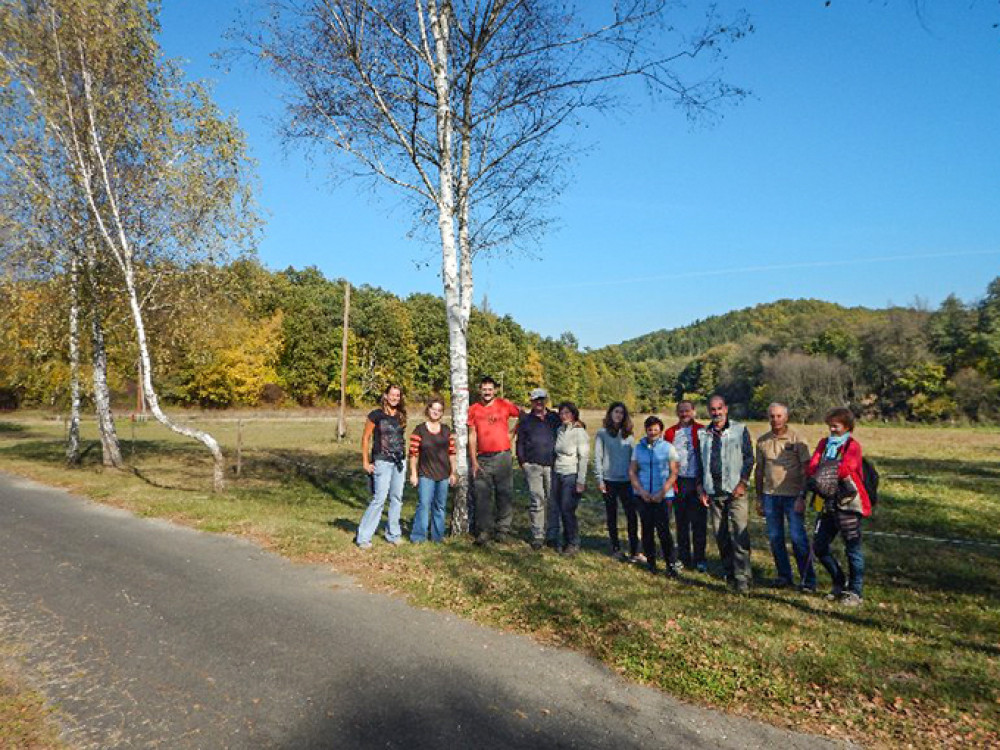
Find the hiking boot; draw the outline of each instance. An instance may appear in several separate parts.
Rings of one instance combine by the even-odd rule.
[[[362,543],[357,543],[357,547],[362,550],[368,550],[372,549],[372,542],[360,542]]]
[[[734,593],[740,596],[749,596],[750,592],[749,584],[743,581],[737,581],[733,589]]]
[[[531,549],[535,551],[539,551],[543,549],[544,545],[544,541],[540,539],[533,539],[530,543]]]
[[[861,606],[863,602],[862,597],[852,591],[848,591],[843,594],[839,600],[839,605],[850,608],[855,608]]]
[[[830,592],[825,597],[826,601],[832,602],[840,600],[843,595],[843,590],[842,586],[834,585]]]
[[[547,539],[545,542],[545,546],[554,550],[559,551],[559,544],[558,540],[552,539]]]
[[[500,544],[505,544],[509,542],[509,538],[508,534],[502,532],[496,534],[494,538],[495,543]]]
[[[564,556],[571,557],[576,556],[579,552],[581,548],[577,545],[568,545],[563,549],[562,553]]]
[[[644,554],[638,553],[629,557],[629,562],[635,564],[647,564],[647,559]]]
[[[474,543],[477,546],[481,547],[485,547],[489,546],[490,542],[490,536],[485,533],[481,533],[476,536]]]
[[[771,580],[768,585],[772,588],[781,589],[788,588],[792,586],[792,582],[787,579],[779,577]]]
[[[813,595],[817,593],[817,589],[815,585],[801,584],[796,587],[800,593]]]
[[[404,541],[402,537],[390,538],[386,537],[385,540],[388,544],[395,546],[400,546]]]

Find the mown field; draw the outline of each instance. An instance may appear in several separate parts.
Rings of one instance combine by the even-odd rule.
[[[210,493],[210,461],[199,445],[177,438],[154,423],[118,423],[130,473],[101,470],[92,424],[84,425],[87,450],[82,469],[63,468],[62,422],[44,414],[10,414],[0,418],[0,469],[29,476],[147,516],[165,517],[209,531],[246,535],[291,558],[331,564],[378,588],[402,593],[415,605],[448,609],[471,618],[590,653],[630,679],[655,685],[679,697],[802,730],[851,739],[870,746],[1000,746],[1000,430],[946,428],[862,427],[855,433],[883,475],[882,503],[865,529],[866,602],[859,610],[843,610],[822,598],[761,585],[775,575],[761,519],[752,520],[754,572],[758,585],[749,599],[731,596],[717,576],[686,572],[675,582],[608,558],[602,506],[592,488],[581,511],[584,554],[567,560],[551,552],[531,553],[526,543],[527,496],[518,476],[515,524],[522,540],[480,551],[463,537],[438,545],[376,545],[369,553],[355,549],[351,539],[368,497],[357,450],[362,416],[352,416],[348,443],[337,444],[333,417],[315,414],[243,415],[242,473],[221,496]],[[234,459],[239,421],[231,415],[186,417],[211,430]],[[412,518],[416,493],[407,486],[403,522]],[[810,441],[820,438],[822,426],[805,426]],[[710,542],[710,573],[719,574],[716,554]],[[965,545],[910,537],[963,540]],[[818,572],[821,590],[830,583],[825,573]],[[750,430],[758,436],[767,426],[754,423]],[[587,414],[589,424],[598,425],[599,415]]]

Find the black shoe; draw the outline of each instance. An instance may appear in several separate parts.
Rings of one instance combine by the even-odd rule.
[[[509,536],[505,533],[499,533],[495,535],[494,540],[497,544],[505,544],[509,542]]]
[[[575,556],[580,550],[579,546],[575,545],[568,545],[563,549],[562,553],[564,556],[571,557]]]
[[[544,545],[544,541],[539,539],[533,539],[530,543],[531,549],[535,551],[539,551],[543,549]]]
[[[479,533],[475,539],[474,544],[481,547],[487,547],[490,543],[490,536],[485,533]]]

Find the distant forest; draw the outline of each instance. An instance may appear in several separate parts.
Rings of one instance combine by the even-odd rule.
[[[1000,276],[975,303],[948,297],[936,311],[903,306],[876,310],[813,300],[782,300],[707,318],[682,328],[663,330],[598,350],[581,350],[573,333],[550,339],[526,330],[512,318],[474,309],[468,334],[471,381],[487,373],[503,383],[504,395],[523,404],[532,387],[545,386],[555,400],[571,400],[586,408],[601,408],[618,399],[640,412],[662,411],[681,398],[702,401],[715,392],[725,395],[738,415],[760,417],[773,399],[787,402],[798,420],[816,420],[832,405],[848,404],[863,418],[917,421],[996,421],[1000,415]],[[164,399],[175,405],[215,408],[331,405],[339,401],[344,281],[327,279],[316,269],[271,271],[251,260],[226,265],[159,270],[146,309],[156,379]],[[443,299],[424,293],[402,299],[377,287],[363,286],[351,289],[347,399],[354,406],[370,405],[388,382],[400,383],[414,404],[434,393],[448,395],[448,340]],[[67,278],[0,280],[0,407],[65,407],[69,386]],[[127,309],[105,309],[110,381],[118,411],[134,409],[137,360]]]

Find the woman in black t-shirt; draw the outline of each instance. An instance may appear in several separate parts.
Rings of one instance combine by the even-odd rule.
[[[437,397],[428,402],[425,411],[427,421],[419,425],[410,436],[409,456],[410,460],[410,482],[418,491],[418,503],[412,524],[411,541],[417,543],[427,541],[429,521],[431,539],[436,542],[442,541],[445,531],[445,516],[448,488],[456,483],[456,454],[453,436],[449,427],[441,422],[444,409],[444,402]]]
[[[400,524],[403,491],[405,480],[405,450],[404,433],[406,422],[406,409],[401,387],[389,384],[382,397],[380,408],[369,413],[362,438],[362,462],[364,470],[371,478],[372,498],[359,524],[356,539],[358,547],[368,550],[371,546],[371,540],[379,526],[385,501],[389,498],[388,523],[384,538],[391,544],[399,544],[402,538]]]

